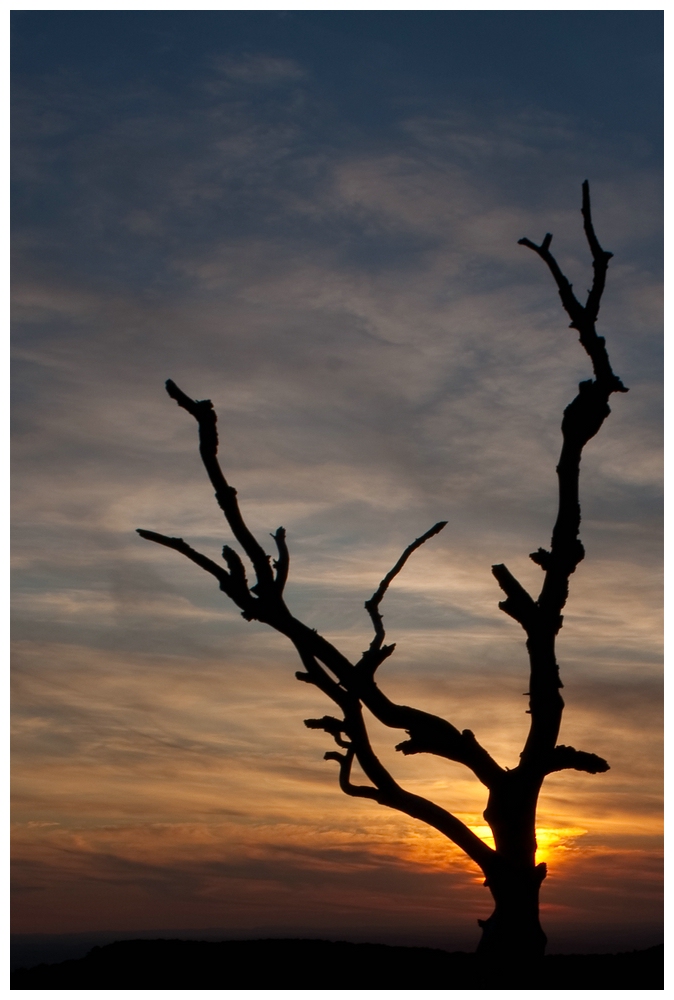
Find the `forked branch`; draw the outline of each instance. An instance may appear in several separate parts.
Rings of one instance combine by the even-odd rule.
[[[217,416],[210,400],[193,400],[182,391],[170,378],[166,383],[166,390],[171,397],[197,420],[199,431],[199,446],[202,460],[215,491],[216,499],[226,518],[235,537],[251,560],[257,576],[257,587],[270,587],[273,583],[270,559],[248,528],[242,518],[238,504],[236,490],[227,483],[217,458],[218,445]]]
[[[529,557],[545,571],[544,584],[535,603],[503,567],[494,567],[494,572],[508,598],[499,606],[522,624],[527,633],[531,668],[529,709],[531,716],[530,732],[521,758],[523,765],[541,772],[543,761],[571,759],[554,750],[564,704],[559,692],[561,684],[554,652],[555,637],[562,625],[562,611],[568,598],[570,577],[585,554],[580,538],[579,470],[583,447],[599,430],[610,411],[608,400],[612,392],[627,392],[626,388],[612,370],[603,337],[597,335],[595,326],[611,253],[602,249],[593,226],[588,182],[584,181],[582,191],[582,215],[585,234],[592,254],[594,277],[585,305],[578,301],[569,282],[550,251],[551,234],[547,234],[540,246],[522,238],[519,243],[532,249],[544,260],[555,279],[564,308],[571,319],[570,326],[578,331],[581,344],[591,358],[595,379],[580,383],[578,396],[565,408],[562,423],[563,445],[557,469],[559,488],[558,515],[553,529],[550,551],[540,548]],[[576,761],[587,760],[574,752]]]
[[[489,849],[458,819],[439,807],[400,788],[373,753],[362,716],[361,702],[386,726],[406,730],[410,738],[397,746],[405,754],[429,752],[466,764],[487,785],[504,773],[468,729],[461,732],[442,718],[391,702],[379,689],[373,679],[375,669],[395,648],[383,645],[384,631],[380,605],[386,591],[413,552],[443,528],[447,522],[439,522],[409,545],[366,604],[375,632],[374,639],[356,666],[320,634],[292,616],[282,597],[290,561],[284,528],[279,528],[273,536],[279,553],[272,573],[269,559],[245,523],[239,509],[235,490],[226,482],[217,458],[216,415],[210,400],[194,401],[169,380],[166,391],[198,421],[201,457],[216,492],[216,498],[234,534],[251,561],[258,577],[255,585],[249,587],[243,563],[237,553],[227,544],[222,548],[227,570],[194,550],[183,541],[140,529],[139,534],[144,538],[175,549],[215,576],[224,592],[241,608],[244,618],[267,623],[293,641],[305,669],[295,676],[321,690],[343,711],[350,743],[340,758],[340,783],[347,793],[366,796],[431,823],[466,849],[471,856],[487,861]],[[374,786],[354,786],[349,779],[354,755]]]
[[[495,851],[486,844],[464,823],[446,810],[427,799],[404,790],[393,778],[374,753],[370,743],[359,702],[355,700],[348,703],[341,721],[332,717],[305,720],[305,726],[314,729],[322,729],[330,734],[344,753],[329,751],[323,756],[328,760],[335,760],[339,765],[339,781],[341,790],[351,796],[368,798],[422,821],[438,830],[459,846],[488,874],[498,860]],[[354,758],[373,785],[357,785],[352,783],[351,774]]]
[[[241,599],[241,593],[238,584],[238,580],[234,580],[229,573],[213,561],[195,550],[185,542],[182,538],[166,536],[159,533],[142,529],[136,529],[138,534],[143,538],[165,546],[181,553],[205,570],[213,575],[220,583],[220,589],[244,610],[248,609],[248,602]]]
[[[571,284],[561,270],[550,249],[553,234],[547,233],[541,245],[537,245],[527,238],[520,239],[518,243],[533,250],[544,260],[555,279],[563,306],[571,320],[570,326],[579,332],[580,341],[592,360],[595,377],[609,388],[609,392],[623,392],[627,391],[620,380],[612,371],[606,350],[604,338],[597,336],[594,326],[598,315],[601,297],[604,289],[608,264],[613,254],[602,249],[595,234],[591,214],[589,184],[587,180],[582,184],[582,213],[585,232],[593,259],[594,279],[584,307],[576,298]]]

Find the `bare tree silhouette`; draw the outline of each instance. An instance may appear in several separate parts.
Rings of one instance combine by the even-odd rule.
[[[581,305],[550,251],[551,233],[538,245],[525,238],[518,242],[539,254],[553,275],[563,305],[592,363],[594,378],[580,383],[578,396],[565,408],[562,423],[563,444],[558,466],[559,505],[549,550],[540,548],[530,556],[545,574],[539,598],[533,599],[503,564],[491,568],[506,597],[498,606],[524,628],[530,665],[529,695],[530,729],[517,766],[510,770],[499,765],[468,729],[461,731],[443,718],[393,702],[381,691],[375,679],[377,668],[394,652],[394,645],[387,645],[380,606],[388,588],[411,554],[446,525],[442,520],[410,544],[365,605],[375,633],[369,647],[354,664],[320,634],[293,616],[282,597],[290,561],[283,527],[273,534],[278,555],[273,563],[245,523],[238,505],[236,490],[226,482],[217,458],[216,415],[210,400],[194,401],[169,380],[165,385],[170,396],[198,421],[201,457],[226,520],[253,567],[257,582],[249,586],[241,556],[226,544],[222,553],[227,570],[181,540],[139,528],[141,537],[179,551],[216,578],[222,591],[240,608],[244,619],[266,623],[292,641],[304,666],[296,679],[317,687],[335,703],[341,715],[306,720],[304,725],[330,733],[339,749],[324,756],[338,763],[340,788],[349,796],[368,798],[429,824],[459,846],[482,870],[496,907],[484,922],[478,952],[501,985],[514,970],[531,969],[543,955],[547,939],[539,922],[539,892],[547,867],[536,863],[536,804],[545,776],[558,770],[573,769],[594,774],[608,770],[609,764],[595,754],[556,744],[564,705],[554,646],[568,594],[569,578],[585,555],[580,535],[579,468],[583,446],[597,433],[608,414],[610,394],[627,391],[610,366],[604,340],[595,329],[610,253],[601,249],[592,224],[588,181],[582,187],[582,217],[593,261],[594,277],[585,305]],[[406,731],[408,738],[395,747],[405,755],[429,753],[465,764],[489,791],[484,817],[493,832],[495,850],[446,809],[401,787],[373,752],[363,715],[364,705],[386,727]],[[356,759],[370,784],[352,784],[351,771]]]

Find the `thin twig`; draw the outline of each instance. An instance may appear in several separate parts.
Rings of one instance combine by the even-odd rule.
[[[372,621],[375,633],[375,637],[370,647],[372,651],[380,649],[385,637],[385,631],[383,625],[383,619],[378,609],[389,585],[401,570],[412,553],[429,539],[440,532],[447,525],[447,521],[436,522],[433,527],[411,543],[404,551],[397,562],[380,583],[378,588],[369,600],[364,605]]]
[[[583,217],[584,229],[593,258],[594,278],[592,288],[589,293],[585,308],[588,319],[592,322],[596,322],[599,310],[600,300],[604,289],[608,263],[613,256],[612,252],[604,251],[600,245],[595,233],[592,221],[589,188],[589,183],[586,179],[582,186],[582,205],[581,212]]]

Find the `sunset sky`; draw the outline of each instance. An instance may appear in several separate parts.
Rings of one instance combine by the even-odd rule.
[[[410,818],[340,793],[329,737],[302,724],[333,709],[318,690],[297,682],[294,650],[264,625],[245,622],[208,575],[176,553],[139,539],[137,526],[181,537],[216,560],[229,535],[198,457],[195,423],[164,392],[167,377],[194,398],[211,398],[219,415],[222,465],[259,540],[284,524],[292,554],[287,599],[295,614],[355,658],[372,638],[363,604],[407,544],[441,518],[448,527],[413,556],[383,602],[387,637],[398,649],[379,671],[386,694],[470,728],[501,764],[515,767],[526,731],[527,662],[522,629],[497,608],[502,596],[489,568],[502,562],[536,593],[542,576],[527,554],[548,543],[555,514],[561,412],[591,370],[543,263],[516,240],[554,234],[552,249],[580,296],[592,278],[580,213],[581,182],[589,177],[598,238],[613,254],[600,319],[614,369],[631,391],[611,398],[612,415],[585,451],[580,481],[586,558],[573,577],[558,649],[567,708],[559,741],[607,758],[608,774],[560,773],[548,777],[539,806],[539,843],[550,872],[542,890],[542,919],[551,952],[646,947],[661,940],[661,34],[660,11],[26,11],[13,13],[14,83],[15,616],[14,633],[14,925],[15,933],[214,931],[224,936],[320,936],[474,949],[492,900],[477,868],[442,836]],[[426,755],[403,758],[393,747],[405,736],[373,723],[374,743],[403,787],[436,800],[484,835],[485,790],[463,766]]]

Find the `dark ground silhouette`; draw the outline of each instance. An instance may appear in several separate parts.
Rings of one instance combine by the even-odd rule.
[[[121,941],[91,950],[84,958],[15,971],[11,978],[11,989],[366,989],[388,988],[445,989],[473,988],[482,986],[478,955],[460,952],[449,953],[438,949],[293,939],[215,942],[160,939]],[[533,987],[548,989],[663,989],[663,945],[615,955],[554,955],[544,958]]]

